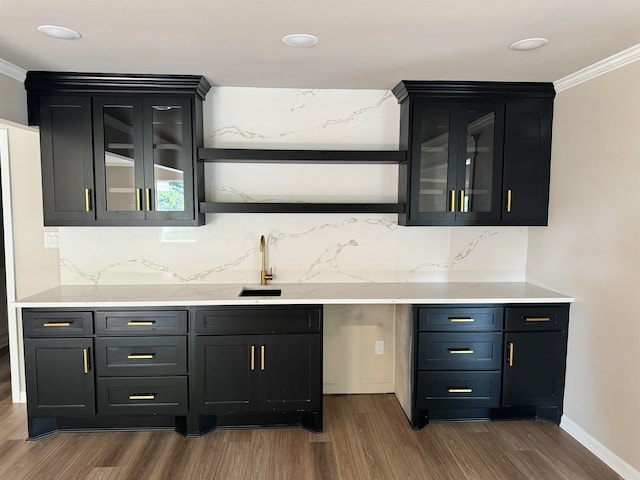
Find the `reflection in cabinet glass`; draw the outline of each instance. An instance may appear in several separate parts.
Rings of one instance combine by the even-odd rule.
[[[185,211],[184,174],[184,156],[182,126],[183,110],[180,105],[152,105],[152,112],[153,153],[154,167],[154,186],[155,196],[153,208],[157,211]]]

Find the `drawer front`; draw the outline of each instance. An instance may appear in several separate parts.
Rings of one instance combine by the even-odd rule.
[[[142,377],[138,378],[97,378],[97,404],[98,414],[117,415],[186,415],[188,408],[187,377]]]
[[[146,376],[183,375],[187,374],[187,346],[186,337],[162,336],[164,337],[131,337],[109,338],[97,338],[95,342],[96,348],[96,367],[98,376]]]
[[[519,306],[510,306],[506,308],[506,320],[505,329],[509,331],[560,331],[568,329],[569,311],[569,304],[562,304],[560,305],[541,305]]]
[[[418,372],[417,402],[418,408],[490,408],[499,406],[501,386],[501,371],[495,371],[461,372],[447,371],[441,372]]]
[[[261,306],[244,306],[240,307],[224,307],[195,310],[195,331],[199,334],[259,334],[282,333],[313,333],[321,331],[322,306],[283,307]]]
[[[418,329],[421,331],[489,331],[502,330],[503,324],[503,308],[466,307],[436,308],[429,308],[423,307],[418,309]]]
[[[418,369],[425,370],[495,370],[501,368],[502,360],[502,332],[483,333],[442,333],[420,332],[418,336]]]
[[[149,310],[145,311],[96,311],[96,333],[103,335],[175,335],[186,334],[187,330],[187,310]]]
[[[92,335],[94,330],[93,319],[93,313],[86,311],[57,311],[53,310],[49,311],[29,310],[25,309],[22,316],[23,320],[23,327],[25,336],[33,336],[68,337]]]

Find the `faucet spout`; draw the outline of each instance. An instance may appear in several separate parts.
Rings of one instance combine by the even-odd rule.
[[[271,267],[269,273],[267,273],[266,268],[266,250],[265,239],[264,235],[261,235],[260,240],[260,245],[259,249],[261,254],[261,285],[267,285],[267,281],[273,280],[273,274]]]

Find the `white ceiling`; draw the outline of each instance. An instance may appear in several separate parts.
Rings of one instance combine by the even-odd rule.
[[[454,80],[555,81],[640,42],[640,0],[225,0],[0,0],[0,57],[23,69],[89,72],[204,74],[213,85],[271,87],[390,89],[401,80]],[[76,41],[50,39],[35,30],[40,24],[62,25],[79,31],[84,37]],[[321,39],[317,46],[307,49],[286,47],[280,39],[288,33],[313,33]],[[506,48],[514,41],[535,36],[547,37],[549,44],[540,50],[517,53]]]

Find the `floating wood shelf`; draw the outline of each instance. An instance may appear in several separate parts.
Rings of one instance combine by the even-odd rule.
[[[404,205],[395,203],[387,204],[341,203],[252,203],[200,202],[200,212],[205,213],[393,213],[395,214],[404,212]]]
[[[202,162],[228,162],[261,163],[314,163],[337,164],[398,164],[406,161],[406,152],[397,150],[281,150],[259,149],[198,148],[198,160]]]

